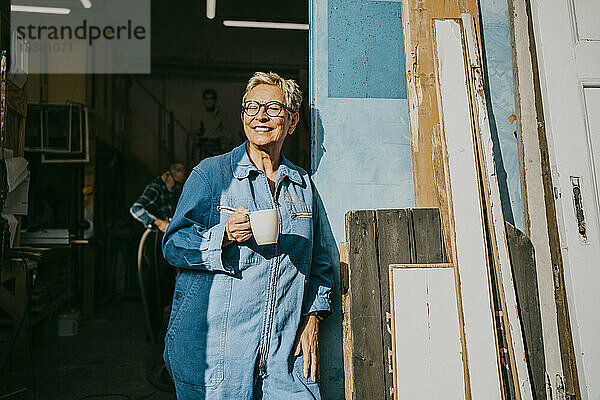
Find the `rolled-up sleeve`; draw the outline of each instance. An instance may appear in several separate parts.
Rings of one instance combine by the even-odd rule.
[[[211,185],[202,171],[193,170],[185,184],[174,215],[163,239],[163,253],[167,261],[172,265],[180,268],[233,273],[224,268],[222,260],[222,244],[225,231],[225,221],[209,227],[212,201]]]
[[[307,291],[305,294],[303,308],[303,315],[317,312],[320,316],[325,317],[331,313],[331,306],[330,297],[333,286],[333,264],[328,247],[327,237],[326,233],[329,228],[324,214],[325,210],[313,185],[313,197],[315,200],[313,206],[313,249],[311,271]]]
[[[147,185],[142,194],[130,208],[130,213],[135,219],[139,221],[147,228],[153,228],[153,222],[158,218],[152,214],[148,211],[149,207],[153,206],[156,202],[159,195],[158,190],[151,184]]]

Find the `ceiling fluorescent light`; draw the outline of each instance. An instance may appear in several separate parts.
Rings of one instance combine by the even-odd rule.
[[[80,0],[83,7],[87,9],[91,8],[92,6],[92,4],[90,0]]]
[[[206,3],[206,15],[208,19],[214,19],[216,15],[216,0],[207,0]]]
[[[67,8],[49,7],[30,6],[20,5],[11,5],[11,11],[14,12],[35,13],[50,14],[58,14],[65,15],[70,14],[71,10]]]
[[[253,28],[274,29],[297,30],[309,30],[309,24],[290,23],[270,22],[248,21],[224,20],[223,23],[225,26],[232,27]]]

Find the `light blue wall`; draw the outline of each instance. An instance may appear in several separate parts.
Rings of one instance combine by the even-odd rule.
[[[409,127],[399,1],[312,0],[310,56],[312,129],[312,164],[313,176],[327,211],[327,216],[333,233],[331,258],[339,265],[338,243],[345,240],[344,225],[344,214],[351,209],[404,208],[414,206]],[[337,267],[333,303],[334,314],[323,325],[321,340],[322,355],[321,376],[325,400],[344,399],[344,393],[339,272]]]
[[[312,127],[312,165],[313,177],[327,211],[327,222],[331,229],[330,242],[330,256],[335,264],[336,285],[332,299],[334,314],[323,324],[321,336],[322,359],[321,372],[323,396],[325,400],[340,400],[344,398],[343,367],[338,249],[339,242],[345,241],[344,216],[347,211],[355,209],[409,208],[414,206],[409,123],[399,0],[374,1],[362,0],[310,0],[310,92]],[[481,0],[486,59],[488,66],[490,114],[506,173],[505,214],[514,216],[516,226],[522,228],[522,219],[515,128],[508,119],[514,112],[512,69],[506,0]]]
[[[509,117],[515,113],[514,83],[513,78],[511,43],[507,0],[480,0],[480,8],[483,31],[483,43],[485,51],[486,73],[490,119],[492,127],[492,132],[496,140],[495,153],[499,155],[498,148],[500,149],[504,169],[506,173],[506,184],[503,189],[501,170],[498,170],[501,193],[503,197],[503,209],[506,219],[511,223],[510,216],[512,214],[515,226],[523,231],[523,217],[521,196],[520,175],[516,134],[516,121],[511,124]]]

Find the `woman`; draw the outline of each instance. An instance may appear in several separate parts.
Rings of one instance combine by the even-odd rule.
[[[285,138],[293,133],[298,123],[302,95],[296,83],[273,73],[256,73],[248,82],[242,102],[241,120],[248,141],[226,154],[206,159],[193,169],[185,185],[174,216],[163,240],[164,255],[171,264],[182,269],[177,281],[165,344],[165,363],[175,383],[178,399],[319,399],[319,321],[329,313],[332,282],[332,263],[322,242],[319,211],[316,206],[316,191],[307,173],[287,160],[280,152]],[[248,211],[278,209],[280,234],[276,244],[258,245],[252,235]]]

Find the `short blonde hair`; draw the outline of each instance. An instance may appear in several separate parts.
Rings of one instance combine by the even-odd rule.
[[[295,112],[299,111],[303,96],[298,84],[292,79],[285,79],[273,72],[266,73],[264,72],[255,72],[248,82],[243,97],[242,102],[246,101],[246,97],[251,90],[257,86],[264,84],[273,85],[278,87],[284,92],[285,105]]]

